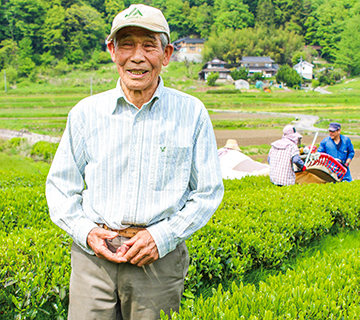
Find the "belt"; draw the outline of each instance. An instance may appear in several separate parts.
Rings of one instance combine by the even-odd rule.
[[[125,237],[130,238],[136,235],[139,231],[144,230],[145,230],[145,228],[139,227],[129,227],[125,229],[120,230],[116,229],[109,228],[107,225],[100,223],[96,223],[99,227],[103,228],[103,229],[111,231],[116,232],[121,236]]]

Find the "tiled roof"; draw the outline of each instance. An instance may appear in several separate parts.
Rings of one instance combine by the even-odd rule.
[[[232,72],[228,69],[219,67],[214,67],[212,68],[208,68],[202,69],[202,72],[222,72],[228,73]]]
[[[265,57],[253,56],[249,56],[247,57],[243,57],[240,63],[248,63],[252,62],[256,63],[261,62],[276,62],[269,57],[270,56]]]
[[[222,65],[226,64],[226,62],[221,60],[217,58],[215,58],[212,60],[207,62],[207,64],[222,64]]]
[[[182,42],[193,44],[200,43],[204,43],[205,41],[206,40],[201,38],[201,39],[196,38],[184,37],[186,38],[182,38],[177,40],[172,43],[175,44],[180,44]]]
[[[313,67],[314,67],[314,65],[308,62],[303,60],[302,63],[303,65],[307,65]],[[300,65],[300,63],[299,63],[295,65],[293,66],[295,67],[299,67]]]

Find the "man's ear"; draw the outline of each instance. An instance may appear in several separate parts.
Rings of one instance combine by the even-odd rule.
[[[107,43],[107,46],[111,56],[112,61],[115,62],[115,52],[114,41],[111,41]]]
[[[164,48],[164,58],[162,64],[163,66],[167,66],[170,61],[171,56],[174,50],[174,49],[173,45],[169,44]]]

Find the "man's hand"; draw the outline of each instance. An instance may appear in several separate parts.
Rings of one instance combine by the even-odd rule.
[[[158,250],[156,245],[150,233],[146,229],[140,231],[133,237],[124,244],[131,248],[125,253],[124,258],[132,264],[140,267],[150,264],[155,261],[159,258]]]
[[[88,244],[94,252],[97,257],[111,261],[115,263],[124,263],[128,261],[124,256],[129,249],[128,245],[123,245],[117,249],[116,253],[111,252],[108,248],[106,244],[105,239],[115,239],[118,235],[116,232],[110,231],[100,228],[94,228],[89,232],[87,239]]]

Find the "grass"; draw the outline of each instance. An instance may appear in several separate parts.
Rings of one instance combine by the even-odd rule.
[[[0,151],[0,168],[8,171],[15,172],[22,175],[25,174],[32,174],[47,175],[48,172],[51,165],[44,162],[35,162],[33,159],[16,155],[9,155]]]
[[[266,119],[258,119],[236,120],[212,120],[213,128],[219,130],[236,130],[240,129],[244,130],[249,129],[270,129],[268,128],[277,129],[282,129],[285,125],[289,123],[289,118],[268,118]]]
[[[257,90],[251,92],[227,93],[234,90],[234,85],[217,83],[216,87],[208,87],[205,82],[197,80],[198,74],[203,64],[172,62],[161,71],[165,85],[192,94],[203,101],[208,110],[233,110],[251,113],[259,112],[318,115],[320,119],[317,126],[321,128],[327,128],[329,122],[334,121],[342,123],[343,127],[343,133],[351,135],[360,135],[360,78],[354,78],[328,88],[334,94],[321,94],[317,92],[301,90],[285,91],[274,87],[271,93],[267,93]],[[65,125],[64,119],[72,107],[79,101],[90,94],[90,81],[92,81],[92,93],[94,94],[114,88],[118,77],[116,66],[112,63],[101,66],[97,71],[86,71],[76,70],[68,74],[55,76],[43,75],[38,83],[32,83],[27,80],[20,83],[16,89],[9,89],[8,93],[0,92],[0,128],[19,130],[24,128],[36,133],[56,135],[60,136]],[[281,127],[286,123],[269,114],[269,118],[260,120],[252,119],[244,121],[227,121],[213,120],[215,129],[225,129],[229,130],[254,128]],[[5,85],[0,78],[0,89]],[[214,90],[223,91],[223,94],[214,93]],[[59,118],[51,120],[44,118]]]

